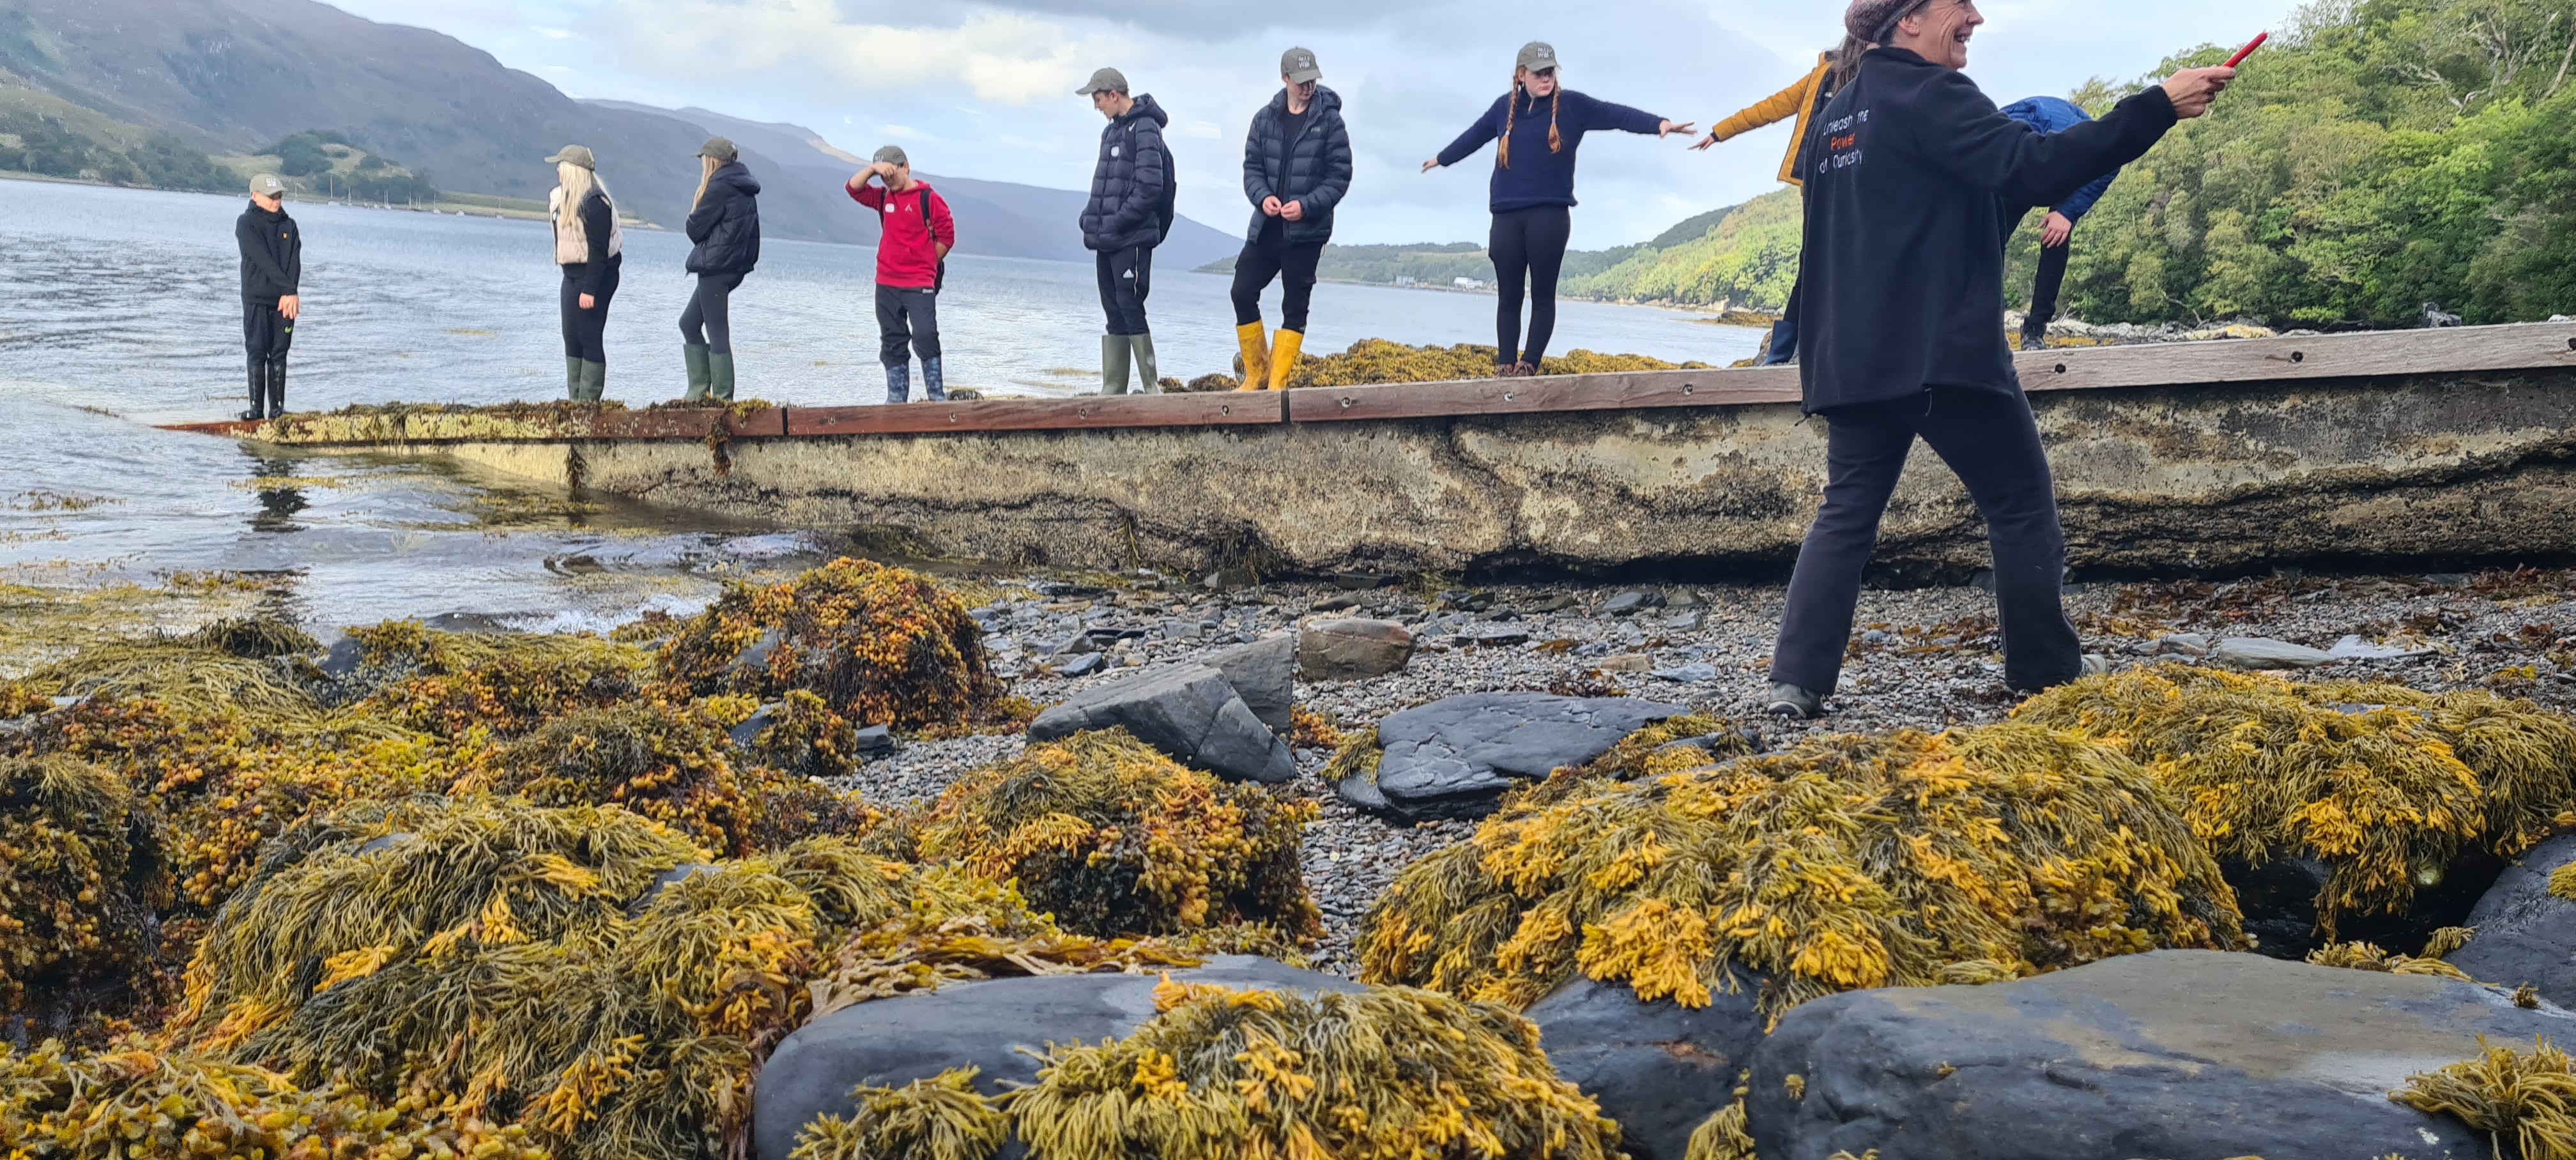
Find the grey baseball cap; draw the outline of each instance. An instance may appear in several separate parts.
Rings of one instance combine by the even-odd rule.
[[[908,156],[901,147],[889,144],[875,151],[871,162],[891,164],[899,166],[908,166]]]
[[[1105,67],[1096,71],[1086,85],[1076,91],[1075,95],[1088,96],[1104,91],[1114,92],[1124,95],[1131,91],[1127,80],[1118,69]]]
[[[267,196],[279,196],[285,191],[286,187],[281,178],[273,174],[263,173],[251,177],[249,184],[249,192],[254,195]]]
[[[708,138],[697,155],[728,163],[737,160],[739,156],[738,148],[728,139],[720,136]]]
[[[1556,53],[1552,46],[1544,42],[1533,41],[1522,47],[1517,56],[1517,67],[1533,72],[1560,67]]]
[[[591,150],[584,146],[573,144],[564,147],[556,153],[543,159],[550,163],[569,163],[587,169],[596,170],[596,162]]]
[[[1301,84],[1319,79],[1322,74],[1313,51],[1297,46],[1286,51],[1281,58],[1280,71],[1285,80],[1293,84]]]

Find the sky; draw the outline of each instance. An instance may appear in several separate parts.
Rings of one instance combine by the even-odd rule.
[[[1797,80],[1838,37],[1844,0],[1092,0],[331,0],[359,16],[443,31],[577,97],[616,99],[803,125],[854,154],[896,142],[921,171],[1066,188],[1086,187],[1103,122],[1075,90],[1096,66],[1116,66],[1171,114],[1168,136],[1182,171],[1181,212],[1228,230],[1249,216],[1240,183],[1243,137],[1254,112],[1278,90],[1278,55],[1293,44],[1311,49],[1343,103],[1356,150],[1354,186],[1337,217],[1337,242],[1483,241],[1492,149],[1449,170],[1417,171],[1506,90],[1517,47],[1535,38],[1557,47],[1568,88],[1701,128]],[[2238,43],[2285,22],[2298,0],[2171,0],[2152,6],[2100,0],[1986,0],[1968,71],[1997,102],[2070,91],[2091,77],[2138,79],[2169,54],[2207,43]],[[1684,141],[1609,133],[1587,136],[1580,155],[1573,243],[1587,249],[1644,241],[1680,219],[1773,190],[1789,131],[1783,124],[1695,154]]]

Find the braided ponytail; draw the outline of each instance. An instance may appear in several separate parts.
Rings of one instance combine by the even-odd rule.
[[[1562,94],[1564,90],[1561,82],[1552,90],[1551,103],[1551,120],[1548,138],[1551,153],[1562,152],[1562,140],[1557,123],[1558,114]]]
[[[1510,166],[1510,146],[1521,90],[1520,82],[1516,74],[1507,94],[1507,110],[1506,123],[1498,141],[1497,156],[1499,167],[1508,170]]]

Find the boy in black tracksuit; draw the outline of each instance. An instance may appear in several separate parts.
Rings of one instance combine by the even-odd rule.
[[[1915,437],[1922,437],[1963,481],[1988,524],[2009,688],[2029,692],[2073,680],[2089,666],[2059,601],[2065,548],[2049,468],[2000,325],[2006,204],[2049,204],[2140,156],[2184,115],[2197,115],[2231,71],[2194,69],[2129,98],[2099,121],[2045,136],[2005,116],[1961,72],[1973,8],[1918,0],[1858,0],[1853,34],[1887,45],[1879,24],[1951,59],[1937,62],[1905,47],[1874,48],[1811,127],[1798,344],[1805,410],[1831,422],[1824,503],[1798,557],[1775,650],[1770,710],[1783,715],[1814,716],[1837,683],[1862,579],[1884,510]]]
[[[241,417],[247,422],[283,416],[287,356],[300,307],[301,237],[297,224],[282,208],[283,182],[275,175],[260,174],[250,182],[251,203],[236,221],[236,238],[240,253],[245,342],[247,349],[249,408]]]

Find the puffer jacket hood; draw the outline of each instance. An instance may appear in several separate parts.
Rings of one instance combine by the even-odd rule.
[[[1265,107],[1256,113],[1246,140],[1243,187],[1254,208],[1246,241],[1257,241],[1268,219],[1259,209],[1266,197],[1302,203],[1301,221],[1282,223],[1285,239],[1291,246],[1327,242],[1332,234],[1334,209],[1347,193],[1353,170],[1353,153],[1337,93],[1319,84],[1296,142],[1288,142],[1283,163],[1282,137],[1288,112],[1287,90],[1281,89]]]
[[[1086,247],[1096,252],[1159,246],[1172,220],[1175,190],[1172,157],[1161,131],[1170,118],[1150,94],[1138,96],[1131,111],[1104,127],[1090,195],[1079,221]]]
[[[695,245],[686,262],[686,271],[696,274],[746,274],[756,266],[760,251],[760,229],[756,198],[763,188],[740,160],[723,163],[708,180],[705,195],[687,218],[685,231]]]

